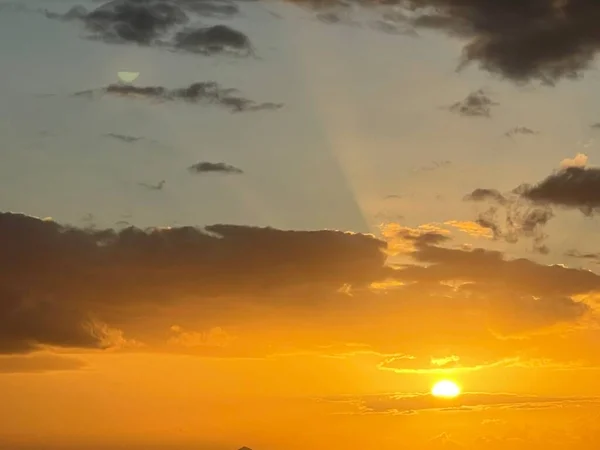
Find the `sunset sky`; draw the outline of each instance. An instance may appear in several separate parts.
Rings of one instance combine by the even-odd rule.
[[[238,450],[436,449],[597,450],[600,446],[600,223],[600,75],[594,60],[600,49],[600,7],[595,0],[428,0],[289,2],[282,0],[0,0],[0,386],[0,450]],[[454,398],[433,397],[431,387],[440,380],[453,381],[462,391]],[[140,73],[130,85],[118,80],[121,71]]]

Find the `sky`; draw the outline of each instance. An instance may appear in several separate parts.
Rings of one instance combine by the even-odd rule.
[[[160,450],[225,449],[281,450],[328,449],[598,449],[600,409],[600,241],[597,234],[600,205],[600,104],[597,100],[600,10],[593,0],[428,0],[292,2],[281,0],[2,0],[0,7],[0,181],[0,449]],[[455,399],[431,396],[431,387],[439,380],[452,380],[463,390]],[[140,74],[131,83],[119,78],[119,71]]]

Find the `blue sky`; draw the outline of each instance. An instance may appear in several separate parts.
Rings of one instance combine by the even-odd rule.
[[[76,224],[90,212],[99,226],[110,226],[122,219],[140,226],[225,223],[251,224],[300,229],[330,228],[373,232],[382,215],[402,215],[410,224],[457,219],[473,220],[471,206],[462,203],[463,194],[484,185],[505,189],[542,179],[564,159],[585,150],[594,164],[595,141],[584,150],[583,144],[597,137],[589,125],[600,118],[600,109],[592,94],[599,82],[594,70],[579,82],[562,81],[557,87],[519,87],[474,68],[455,74],[462,42],[424,31],[419,38],[378,33],[367,27],[322,23],[309,11],[283,4],[245,4],[243,16],[227,21],[251,35],[260,59],[184,55],[127,45],[108,45],[83,39],[80,25],[49,20],[37,13],[5,12],[0,18],[4,81],[1,91],[3,165],[0,169],[6,187],[0,195],[1,208]],[[118,70],[140,71],[136,84],[178,87],[200,80],[218,80],[223,86],[236,88],[252,99],[285,103],[280,111],[238,115],[217,108],[174,104],[163,105],[106,98],[96,102],[69,97],[70,93],[114,83]],[[498,104],[491,119],[460,117],[440,109],[483,87]],[[218,160],[244,168],[244,177],[192,177],[184,169],[198,160]],[[526,126],[542,133],[537,136],[502,137],[514,126]],[[131,145],[104,136],[111,132],[145,138]],[[137,182],[153,183],[166,179],[165,190],[155,193],[142,188]],[[451,161],[449,166],[432,171],[414,171],[437,161]],[[71,2],[52,2],[47,8],[60,12],[67,10]],[[403,195],[403,200],[383,200],[388,194]]]

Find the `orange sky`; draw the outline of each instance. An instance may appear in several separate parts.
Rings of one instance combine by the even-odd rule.
[[[147,442],[184,445],[249,446],[270,449],[359,445],[371,448],[395,448],[404,443],[423,449],[452,445],[513,445],[517,448],[545,448],[554,441],[587,449],[597,440],[589,420],[598,413],[598,326],[596,310],[600,276],[589,271],[508,258],[500,252],[482,249],[491,237],[478,232],[462,233],[455,225],[429,224],[413,229],[390,223],[382,229],[381,237],[332,231],[310,232],[219,226],[210,229],[218,238],[195,229],[127,230],[117,233],[91,229],[64,228],[52,221],[3,213],[0,224],[6,235],[1,282],[5,294],[0,393],[8,406],[0,411],[1,434],[7,442],[86,445],[97,443],[131,445]],[[456,400],[435,399],[428,393],[433,383],[441,379],[455,380],[464,390]],[[558,437],[548,441],[549,430]]]

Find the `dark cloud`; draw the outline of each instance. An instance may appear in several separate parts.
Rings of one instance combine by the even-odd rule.
[[[393,2],[408,7],[411,11],[406,21],[415,26],[441,30],[469,41],[463,49],[463,65],[474,62],[485,70],[518,82],[538,80],[550,85],[563,78],[574,78],[589,68],[600,48],[600,35],[596,32],[600,14],[596,0],[566,0],[562,1],[544,0],[463,0],[459,2],[452,0],[398,0]]]
[[[451,239],[446,235],[442,234],[438,232],[432,231],[424,232],[416,234],[412,230],[402,229],[394,236],[405,240],[410,241],[414,243],[415,247],[419,247],[433,245],[437,245],[448,241]]]
[[[503,285],[509,286],[513,292],[536,297],[568,297],[593,291],[600,287],[600,277],[588,271],[564,268],[560,266],[550,266],[540,265],[526,259],[507,260],[501,252],[481,249],[464,250],[445,248],[434,246],[421,246],[412,254],[415,260],[430,264],[426,267],[413,266],[393,273],[396,279],[425,283],[433,283],[448,280],[462,280],[473,284],[464,285],[463,290],[479,290],[475,284],[486,285],[491,291],[494,284],[497,288]]]
[[[599,397],[554,397],[532,396],[504,393],[465,393],[453,399],[437,398],[427,394],[379,394],[359,396],[334,396],[322,398],[321,401],[326,401],[346,404],[350,408],[347,412],[357,414],[404,414],[411,412],[426,410],[452,410],[456,411],[487,410],[491,408],[508,409],[534,409],[550,407],[559,408],[566,406],[582,406],[588,404],[597,405],[600,401]]]
[[[478,90],[469,94],[463,101],[457,102],[452,105],[448,108],[451,112],[468,117],[491,117],[491,107],[499,104],[495,102],[482,90]]]
[[[213,173],[236,174],[244,174],[243,170],[231,165],[224,163],[198,162],[187,169],[193,173]]]
[[[595,129],[600,129],[600,123],[595,123],[589,126],[592,128]]]
[[[137,137],[133,136],[120,134],[116,133],[109,133],[105,135],[114,139],[116,139],[126,143],[133,143],[138,141],[142,139],[141,137]]]
[[[522,185],[514,191],[521,196],[535,203],[559,206],[567,208],[577,208],[587,215],[592,215],[600,210],[600,168],[572,167],[567,167],[552,174],[537,184],[533,185]]]
[[[226,26],[219,25],[196,30],[184,30],[177,33],[173,42],[163,40],[166,34],[188,23],[190,14],[222,18],[237,15],[240,9],[234,2],[202,0],[112,0],[90,11],[81,6],[72,7],[65,15],[44,10],[45,17],[67,21],[81,21],[90,33],[89,38],[114,44],[125,43],[134,43],[140,45],[183,49],[200,53],[210,53],[221,50],[225,47],[232,47],[252,53],[252,48],[248,38],[241,33]]]
[[[483,346],[491,359],[510,356],[504,337],[530,335],[558,326],[571,327],[590,315],[590,305],[573,299],[579,295],[600,290],[600,277],[592,272],[538,264],[526,259],[508,260],[502,253],[478,249],[469,251],[445,247],[453,244],[448,232],[444,233],[429,225],[413,231],[400,227],[386,234],[387,242],[369,235],[335,231],[291,231],[236,225],[139,229],[132,227],[118,230],[68,226],[18,214],[0,213],[0,353],[30,353],[44,346],[95,349],[110,347],[130,348],[137,339],[155,349],[175,339],[188,352],[220,356],[270,354],[281,348],[314,348],[334,342],[353,342],[387,352],[416,352],[421,356],[459,355],[468,364],[470,350],[481,356]],[[394,240],[407,242],[409,263],[396,266],[386,264]]]
[[[117,320],[131,307],[149,302],[164,302],[180,296],[199,295],[201,299],[224,295],[259,295],[263,292],[308,284],[319,290],[335,290],[344,283],[364,284],[380,277],[383,272],[385,243],[369,236],[331,231],[306,232],[228,225],[215,225],[201,229],[190,227],[166,229],[139,230],[131,227],[120,231],[110,230],[80,229],[22,215],[6,213],[0,215],[0,245],[3,250],[0,256],[0,352],[13,353],[33,351],[41,345],[90,348],[102,348],[120,339],[119,333],[104,326],[99,318],[103,313]]]
[[[61,347],[102,348],[107,346],[103,330],[74,305],[63,302],[51,295],[47,297],[42,294],[32,295],[29,289],[23,288],[16,285],[8,287],[5,282],[0,289],[0,353],[25,353],[38,349],[40,345],[56,346]]]
[[[522,238],[532,239],[534,251],[545,254],[550,251],[545,244],[547,236],[544,231],[544,226],[555,216],[552,210],[548,205],[537,206],[525,201],[513,194],[504,195],[494,189],[479,188],[465,196],[464,200],[471,201],[492,203],[485,210],[479,213],[475,221],[480,226],[488,229],[492,232],[494,239],[501,239],[509,243],[517,243]]]
[[[174,2],[158,0],[115,0],[106,3],[89,12],[81,6],[74,7],[63,16],[49,12],[45,14],[50,18],[59,18],[65,20],[81,20],[92,34],[91,38],[102,40],[109,43],[122,43],[129,42],[141,45],[150,45],[155,44],[158,38],[173,27],[186,23],[189,19],[184,10]]]
[[[506,204],[507,200],[500,192],[494,189],[481,188],[477,188],[472,192],[470,194],[466,195],[464,199],[470,201],[480,201],[491,200],[496,202],[500,204]]]
[[[191,52],[208,54],[230,50],[240,51],[247,55],[254,54],[253,48],[249,38],[244,34],[225,25],[216,25],[203,28],[195,29],[187,29],[179,32],[175,35],[174,42],[175,48]]]
[[[524,135],[536,135],[540,133],[527,127],[519,126],[517,127],[513,128],[505,133],[505,136],[510,137],[512,137],[519,134]]]
[[[236,90],[219,87],[221,86],[215,82],[196,82],[184,88],[168,89],[161,86],[140,87],[131,85],[119,84],[112,84],[102,89],[81,91],[73,95],[78,96],[87,96],[93,98],[96,94],[118,96],[129,98],[143,98],[160,101],[185,101],[190,103],[213,104],[217,104],[225,107],[235,112],[255,111],[264,110],[272,110],[281,108],[283,104],[270,102],[258,103],[251,100],[231,94]]]

